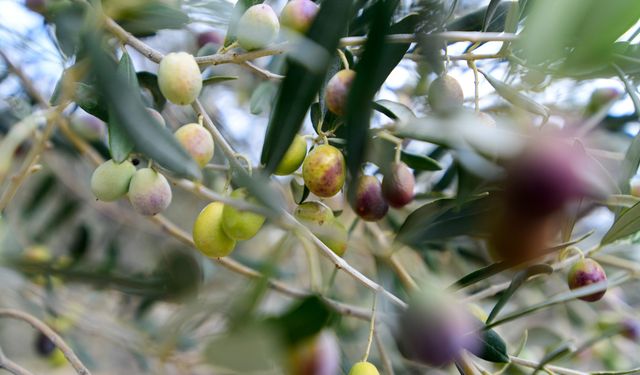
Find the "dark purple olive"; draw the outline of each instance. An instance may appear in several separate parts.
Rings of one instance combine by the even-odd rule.
[[[590,285],[596,283],[605,282],[607,278],[604,270],[599,263],[592,259],[586,258],[587,259],[582,259],[575,263],[568,274],[568,284],[570,289],[572,290]],[[600,300],[606,294],[606,289],[586,296],[578,298],[584,301],[591,302]]]
[[[382,219],[386,214],[388,210],[388,204],[383,195],[381,184],[375,176],[362,176],[359,181],[354,204],[354,210],[356,214],[366,221],[376,221]]]
[[[401,353],[409,359],[429,366],[440,367],[452,363],[463,349],[471,351],[477,350],[479,343],[476,326],[472,318],[465,309],[458,305],[435,302],[413,304],[399,316],[396,338]]]
[[[638,341],[640,338],[640,320],[631,318],[627,318],[622,321],[621,326],[621,330],[622,328],[621,334],[628,339],[634,341]]]
[[[402,162],[398,162],[392,164],[387,175],[385,175],[382,181],[382,189],[384,197],[391,207],[400,208],[406,205],[412,201],[414,196],[415,177],[406,164]]]
[[[48,337],[42,333],[37,333],[36,339],[34,343],[36,352],[43,357],[47,357],[51,355],[56,348],[55,344]]]

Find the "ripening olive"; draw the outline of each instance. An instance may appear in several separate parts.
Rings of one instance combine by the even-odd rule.
[[[291,174],[297,170],[302,164],[306,155],[307,151],[307,144],[304,138],[300,135],[296,135],[292,142],[276,169],[274,174],[282,176]]]
[[[289,375],[334,375],[339,372],[340,358],[340,350],[336,336],[330,331],[325,330],[301,343],[296,345],[289,354]]]
[[[103,201],[114,201],[124,196],[128,192],[131,179],[136,171],[135,166],[129,161],[125,161],[119,164],[116,163],[112,160],[108,160],[96,168],[91,177],[91,189],[96,198]]]
[[[414,196],[415,177],[407,165],[402,162],[396,162],[391,165],[387,174],[383,177],[382,184],[382,191],[385,198],[389,205],[395,208],[400,208],[406,205],[412,201]]]
[[[237,25],[237,41],[242,48],[249,50],[264,48],[275,40],[279,32],[280,26],[278,18],[276,14],[270,6],[266,4],[257,4],[248,8],[240,18]]]
[[[327,108],[336,115],[344,115],[346,111],[347,105],[348,94],[355,78],[355,70],[344,69],[337,72],[328,82],[325,91],[325,100]]]
[[[264,223],[265,217],[252,212],[243,212],[229,205],[225,205],[223,210],[222,221],[222,226],[226,234],[230,237],[236,240],[246,240],[256,235]],[[240,188],[233,191],[229,197],[242,200],[247,200],[248,194],[246,188]]]
[[[129,199],[135,211],[143,215],[152,216],[164,211],[169,205],[172,199],[172,193],[171,188],[166,178],[158,172],[150,168],[144,168],[137,171],[131,179],[128,194]]]
[[[463,104],[464,97],[462,89],[460,85],[456,79],[449,75],[443,75],[434,80],[429,87],[428,92],[428,101],[432,109],[436,112],[446,114],[453,112],[461,108]]]
[[[281,13],[280,18],[281,25],[299,33],[305,33],[311,25],[319,9],[317,4],[310,0],[292,0],[285,5]]]
[[[346,168],[344,156],[338,149],[330,145],[319,145],[312,150],[305,158],[303,164],[303,177],[305,184],[311,192],[320,197],[328,198],[338,193],[342,188],[344,184],[346,175]]]
[[[106,135],[107,129],[105,123],[99,119],[89,114],[80,114],[73,117],[70,124],[71,129],[83,139],[92,142],[102,140]]]
[[[214,153],[214,142],[211,133],[200,125],[195,123],[191,123],[182,126],[178,129],[176,131],[174,135],[178,141],[202,169],[212,158]]]
[[[160,63],[158,70],[158,85],[163,95],[170,101],[175,104],[182,105],[186,105],[190,104],[196,100],[200,93],[202,88],[202,76],[199,68],[193,56],[184,52],[178,52],[176,53],[170,53],[164,56]]]
[[[567,281],[570,289],[572,290],[590,285],[595,283],[604,282],[608,279],[607,278],[604,270],[599,263],[594,260],[589,258],[585,258],[577,261],[572,267],[569,272]],[[578,298],[584,301],[591,302],[600,300],[606,294],[606,288],[603,290],[586,296],[580,297]]]

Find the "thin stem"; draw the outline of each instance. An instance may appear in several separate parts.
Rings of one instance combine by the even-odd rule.
[[[476,66],[475,61],[471,60],[469,61],[468,62],[468,66],[472,69],[474,76],[474,104],[475,112],[479,112],[480,111],[479,106],[479,77],[478,70]]]
[[[563,375],[589,375],[588,373],[574,370],[562,367],[551,365],[546,365],[544,368],[558,374]],[[510,361],[515,364],[518,365],[530,368],[535,369],[539,366],[539,363],[537,362],[521,358],[514,356],[510,356]]]
[[[11,373],[15,375],[33,375],[33,374],[16,363],[8,359],[0,347],[0,369],[4,369]]]
[[[23,321],[29,324],[35,329],[45,335],[48,339],[52,341],[54,345],[62,351],[65,357],[76,371],[79,375],[91,375],[89,371],[79,359],[74,352],[57,333],[43,322],[31,315],[17,310],[9,309],[0,309],[0,316]]]
[[[337,49],[337,52],[342,64],[343,68],[345,69],[349,69],[349,63],[347,58],[345,54],[342,50],[343,49]]]
[[[376,342],[376,346],[378,349],[379,355],[386,374],[389,375],[394,375],[393,367],[390,359],[384,347],[384,344],[381,339],[377,330],[374,330],[374,337]]]
[[[374,292],[370,324],[369,333],[366,349],[362,361],[365,362],[367,361],[369,356],[371,347],[373,340],[375,328],[376,307],[377,303],[377,293]]]

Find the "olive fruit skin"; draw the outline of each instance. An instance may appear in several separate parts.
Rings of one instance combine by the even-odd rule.
[[[375,176],[362,176],[359,180],[354,205],[354,210],[356,214],[366,221],[377,221],[383,218],[388,211],[389,206],[383,195],[381,184]]]
[[[126,195],[129,189],[130,182],[136,170],[135,166],[129,161],[125,161],[119,164],[112,160],[108,160],[96,168],[91,177],[91,189],[95,197],[100,200],[107,202],[114,201]]]
[[[390,206],[395,208],[399,208],[403,207],[412,201],[414,197],[415,177],[407,165],[402,162],[396,162],[391,165],[388,173],[383,177],[382,184],[382,190],[384,197]]]
[[[105,138],[107,129],[105,123],[99,119],[89,114],[79,114],[81,115],[74,116],[70,124],[71,129],[83,139],[89,141],[98,141]]]
[[[600,265],[599,263],[594,260],[589,258],[585,258],[578,261],[573,265],[569,272],[567,280],[570,289],[572,290],[592,284],[606,281],[607,279],[604,269]],[[586,296],[580,297],[581,300],[589,302],[594,302],[599,300],[606,294],[606,289]]]
[[[153,216],[165,210],[171,202],[172,198],[172,193],[171,188],[166,178],[161,174],[150,168],[142,168],[135,173],[131,179],[128,194],[130,202],[137,213],[147,216]]]
[[[634,176],[630,181],[630,194],[636,197],[640,197],[640,176]]]
[[[335,114],[341,116],[345,114],[347,105],[348,94],[355,78],[355,70],[344,69],[337,72],[328,82],[325,91],[325,101],[328,109]]]
[[[251,50],[263,48],[273,42],[276,38],[279,32],[280,26],[278,18],[276,14],[270,6],[266,4],[257,4],[248,8],[238,21],[237,30],[237,40],[240,46],[247,50]]]
[[[206,31],[198,34],[196,40],[199,49],[210,43],[215,46],[219,46],[224,43],[224,39],[218,32],[214,31]]]
[[[636,319],[630,318],[625,318],[621,323],[621,334],[626,338],[632,341],[638,341],[640,338],[640,321]]]
[[[358,362],[352,367],[348,375],[379,375],[379,372],[376,367],[372,364],[368,362]]]
[[[251,238],[256,235],[261,228],[265,221],[265,217],[252,212],[244,212],[226,204],[223,209],[222,220],[222,227],[225,233],[231,238],[238,240],[245,240]],[[248,196],[246,189],[240,188],[235,190],[230,194],[231,198],[245,200]]]
[[[225,205],[220,202],[213,202],[206,206],[199,214],[195,221],[193,228],[193,238],[196,248],[208,257],[224,257],[231,253],[235,247],[236,241],[225,233],[222,226],[223,214]]]
[[[282,26],[300,33],[305,33],[311,25],[319,9],[319,6],[311,0],[292,0],[285,5],[280,16],[280,22]]]
[[[159,126],[164,127],[166,127],[166,123],[162,115],[156,110],[152,108],[147,107],[146,109],[147,111]]]
[[[182,126],[173,134],[179,142],[202,169],[212,158],[214,153],[214,142],[211,134],[201,125],[195,123],[191,123]]]
[[[347,248],[348,242],[348,232],[344,225],[334,217],[332,210],[323,203],[315,201],[309,201],[299,205],[294,212],[294,216],[299,220],[330,249],[339,256],[343,256]]]
[[[308,154],[303,163],[303,179],[306,185],[312,193],[319,197],[327,198],[335,195],[341,190],[344,184],[346,175],[346,166],[344,157],[338,149],[330,145],[318,145]]]
[[[202,88],[202,76],[199,68],[193,56],[184,52],[179,52],[175,53],[170,53],[165,56],[160,63],[158,70],[158,81],[159,87],[163,95],[170,101],[175,104],[182,105],[187,105],[192,103],[196,100],[200,93]]]
[[[37,335],[34,344],[36,351],[39,355],[46,357],[50,356],[54,351],[56,349],[56,345],[47,336],[40,332]]]
[[[453,112],[461,108],[463,104],[464,96],[461,86],[456,79],[449,75],[443,75],[434,80],[429,87],[428,92],[428,101],[432,109],[436,112],[445,114]]]
[[[621,92],[617,89],[613,87],[602,87],[594,90],[592,93],[586,109],[587,114],[593,114],[597,112],[602,108],[611,102],[620,98]]]
[[[288,149],[274,172],[275,175],[283,176],[288,175],[296,171],[302,164],[307,153],[307,144],[303,136],[296,135]]]
[[[437,304],[431,303],[412,303],[398,318],[398,329],[396,336],[400,351],[406,358],[434,367],[440,367],[452,363],[463,349],[473,352],[478,349],[479,341],[475,333],[477,328],[472,319],[461,306],[456,306],[449,304]]]
[[[334,375],[339,373],[340,357],[340,350],[336,336],[330,331],[325,330],[301,343],[292,349],[289,355],[289,375]]]

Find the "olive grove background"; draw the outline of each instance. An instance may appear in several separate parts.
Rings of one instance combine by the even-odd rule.
[[[322,331],[335,333],[339,346],[338,374],[346,374],[372,345],[368,359],[383,374],[607,374],[640,373],[638,306],[640,208],[633,184],[640,160],[638,74],[640,70],[640,4],[635,0],[488,0],[325,0],[316,2],[333,10],[311,39],[283,31],[272,52],[248,61],[219,50],[230,27],[246,7],[263,1],[189,0],[44,0],[47,9],[36,13],[21,1],[0,0],[0,336],[0,369],[16,363],[35,374],[75,374],[87,370],[94,374],[291,374],[289,360],[300,345]],[[523,262],[511,262],[489,255],[486,227],[500,214],[477,203],[501,189],[506,168],[501,153],[515,145],[512,133],[527,139],[541,135],[581,147],[595,165],[604,193],[568,206],[549,250]],[[80,117],[116,109],[124,116],[137,110],[129,99],[140,91],[145,105],[159,110],[171,131],[202,116],[214,132],[215,156],[201,173],[172,149],[156,147],[165,138],[140,124],[140,115],[120,126],[145,129],[132,156],[144,163],[153,159],[170,179],[173,195],[170,207],[160,215],[146,218],[136,213],[126,199],[108,203],[96,200],[89,186],[96,165],[111,158],[108,135],[87,138],[74,124]],[[355,82],[349,115],[328,140],[345,152],[349,174],[344,192],[323,200],[350,232],[345,256],[330,255],[289,215],[302,200],[320,200],[306,191],[300,173],[285,177],[262,174],[279,160],[264,160],[264,143],[284,153],[295,133],[317,137],[318,121],[341,121],[316,104],[327,80],[341,65],[340,55],[329,50],[330,63],[315,70],[307,65],[316,48],[335,42],[353,69],[371,78]],[[396,321],[417,289],[445,292],[484,322],[482,348],[438,369],[405,357],[398,348]],[[247,186],[256,199],[249,205],[268,214],[267,222],[254,238],[239,243],[229,257],[209,259],[194,248],[190,232],[197,214],[211,201],[228,199],[226,185]],[[381,221],[360,221],[348,202],[360,169],[377,177],[392,160],[397,139],[416,178],[415,199],[403,209],[391,209]],[[224,58],[220,65],[201,64],[205,85],[195,105],[179,106],[166,101],[158,88],[156,56],[176,51]],[[604,266],[609,281],[604,298],[591,304],[577,299],[586,293],[567,288],[567,270],[583,254]],[[436,116],[426,100],[430,83],[444,71],[458,80],[465,95],[461,116]],[[75,353],[70,364],[60,352],[42,354],[42,335],[49,327],[65,341],[57,347]],[[125,85],[118,64],[125,60],[139,87]],[[272,125],[269,120],[305,112],[303,124],[291,119]],[[496,124],[479,130],[479,111],[490,115]],[[103,77],[94,85],[73,86],[87,76]],[[324,83],[320,90],[301,77],[317,77]],[[279,14],[286,1],[265,1]],[[319,362],[337,361],[326,353],[313,353]],[[205,33],[218,41],[204,45],[197,38]],[[56,113],[56,120],[41,121],[46,114]],[[22,321],[40,320],[35,329]],[[296,98],[313,96],[312,105]],[[227,148],[243,157],[230,158]],[[286,81],[292,71],[299,80]]]

